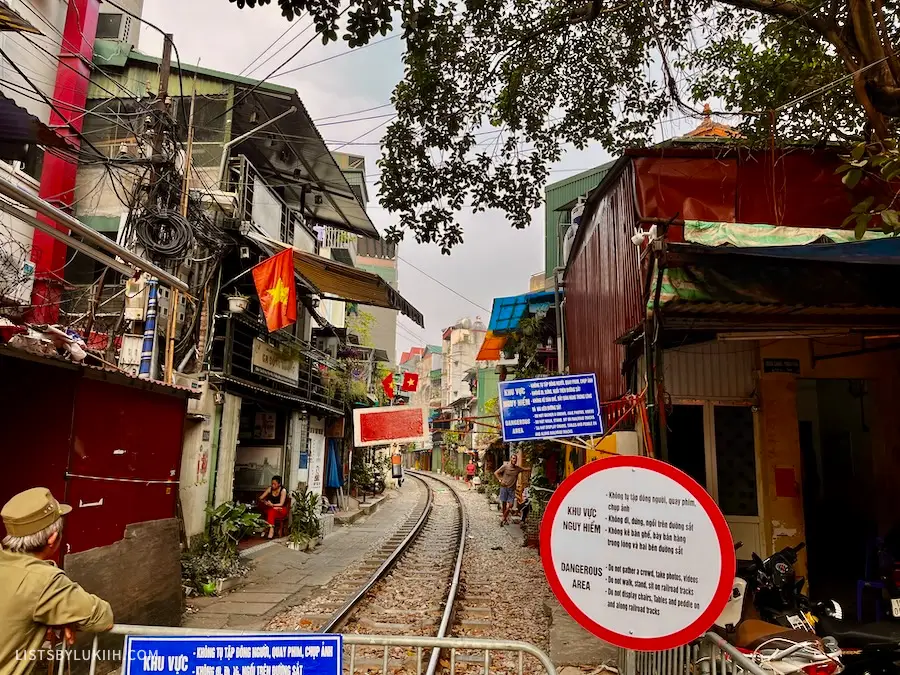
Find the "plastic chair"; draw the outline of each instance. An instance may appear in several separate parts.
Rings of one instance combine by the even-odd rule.
[[[274,527],[275,532],[274,536],[283,538],[285,526],[288,522],[291,511],[291,500],[289,496],[285,500],[284,506],[285,510],[284,515],[280,517],[276,517]]]
[[[879,593],[875,601],[876,623],[882,620],[882,604],[881,600],[885,585],[883,581],[877,577],[875,568],[877,565],[879,554],[883,546],[883,539],[877,538],[867,547],[866,556],[864,579],[858,580],[857,585],[857,619],[861,624],[863,621],[863,596],[866,589],[877,590]]]

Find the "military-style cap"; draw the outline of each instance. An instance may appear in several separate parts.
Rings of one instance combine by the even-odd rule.
[[[71,511],[72,507],[58,502],[47,488],[37,487],[19,493],[10,499],[4,506],[0,513],[8,535],[18,537],[28,536],[40,532]]]

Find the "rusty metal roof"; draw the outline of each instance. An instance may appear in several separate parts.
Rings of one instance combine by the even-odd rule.
[[[24,32],[41,35],[40,31],[18,13],[11,8],[7,2],[0,0],[0,32]]]

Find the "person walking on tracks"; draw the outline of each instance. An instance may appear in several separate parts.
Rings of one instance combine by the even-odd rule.
[[[500,488],[499,499],[502,505],[501,526],[508,525],[511,508],[516,498],[515,489],[516,483],[519,475],[524,469],[518,465],[518,458],[516,454],[513,454],[508,462],[504,463],[494,474],[500,484]]]
[[[33,488],[13,496],[0,511],[7,535],[2,541],[0,553],[0,675],[27,675],[35,665],[46,637],[53,639],[55,629],[62,629],[68,643],[73,644],[76,630],[98,633],[110,630],[114,624],[113,612],[108,602],[84,590],[52,562],[60,550],[64,516],[72,510],[70,506],[58,503],[47,488]]]
[[[473,458],[470,459],[466,467],[466,472],[465,481],[469,489],[471,489],[473,481],[477,468]]]

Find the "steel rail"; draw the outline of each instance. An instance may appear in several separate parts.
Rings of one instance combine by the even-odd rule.
[[[425,486],[427,495],[426,505],[413,528],[388,557],[362,586],[346,601],[318,631],[320,633],[335,633],[347,620],[355,608],[372,589],[387,573],[391,569],[420,533],[428,519],[433,506],[433,493],[427,482],[419,476],[413,476]]]
[[[457,556],[449,590],[440,626],[436,637],[440,639],[447,637],[447,632],[452,622],[455,610],[456,598],[458,592],[467,536],[468,524],[467,515],[461,498],[454,488],[446,481],[435,476],[428,477],[447,486],[456,499],[460,515],[460,530]],[[440,647],[433,647],[428,666],[425,675],[435,675],[439,663]],[[410,475],[416,475],[415,472],[409,471]]]

